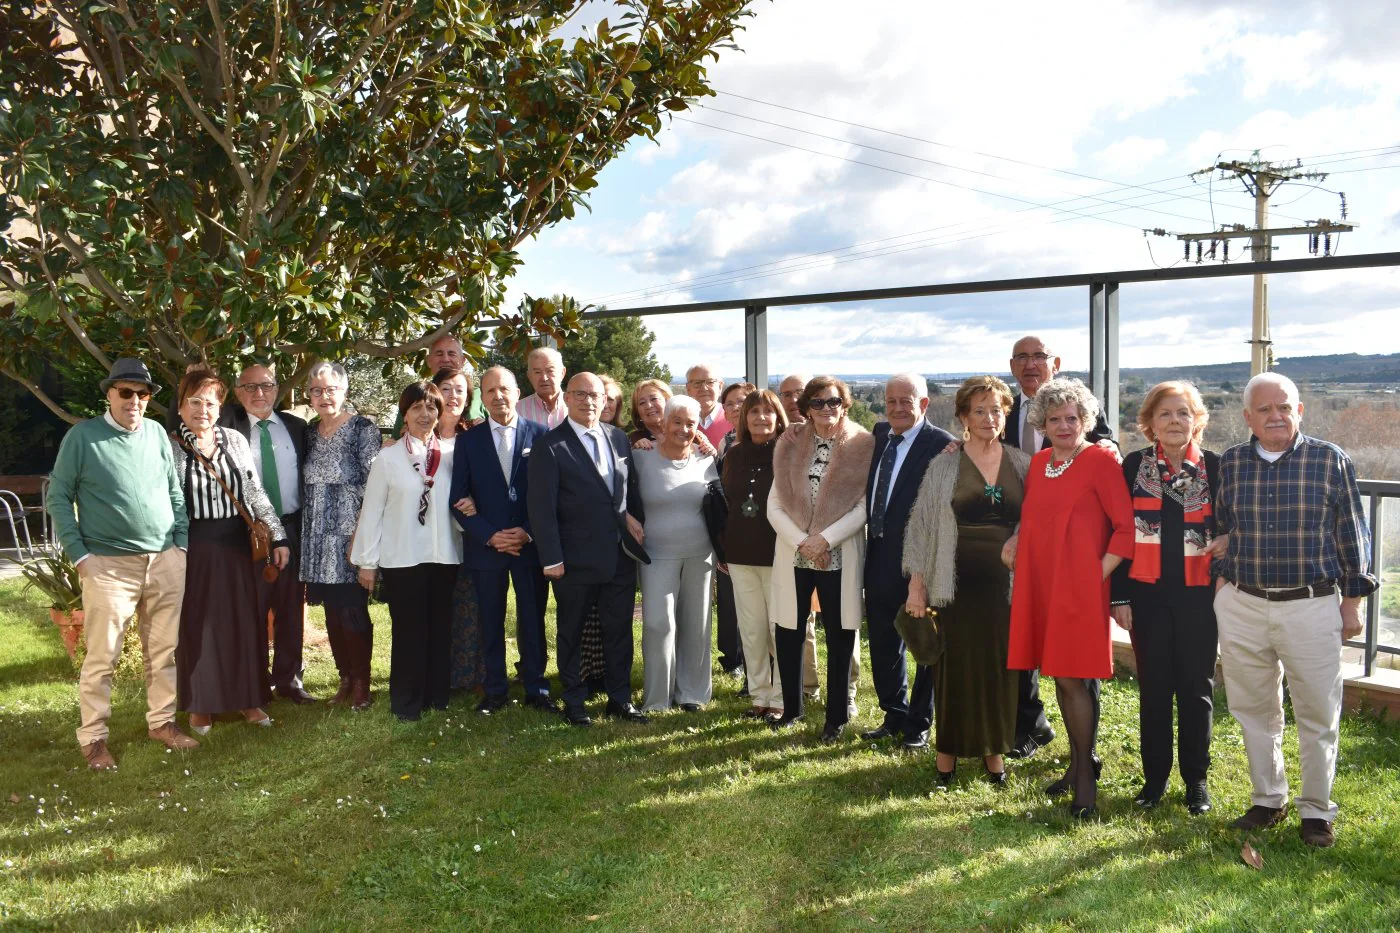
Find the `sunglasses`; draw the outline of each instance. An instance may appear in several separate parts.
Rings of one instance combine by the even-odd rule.
[[[816,410],[826,409],[835,410],[841,407],[843,403],[839,397],[824,399],[813,399],[808,402],[809,408]]]
[[[129,400],[134,395],[143,401],[148,401],[152,396],[152,392],[149,390],[133,389],[128,387],[119,387],[116,390],[120,398],[124,400]]]

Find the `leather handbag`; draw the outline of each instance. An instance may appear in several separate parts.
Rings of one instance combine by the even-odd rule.
[[[253,563],[264,563],[261,573],[264,580],[270,583],[275,582],[279,575],[279,570],[271,561],[272,546],[273,540],[270,526],[264,521],[253,516],[240,499],[234,493],[207,458],[194,449],[179,434],[173,434],[188,454],[198,460],[215,480],[235,506],[240,516],[248,527],[249,540]]]
[[[919,665],[936,666],[942,659],[944,652],[944,641],[941,621],[935,608],[929,607],[923,617],[915,617],[910,615],[905,607],[901,607],[894,620],[894,627],[906,644],[911,655]]]
[[[702,502],[702,511],[710,541],[715,554],[716,563],[726,563],[723,545],[723,539],[728,517],[728,507],[722,484],[719,480],[713,480],[708,483]]]

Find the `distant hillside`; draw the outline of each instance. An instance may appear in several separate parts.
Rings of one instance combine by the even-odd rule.
[[[1285,358],[1278,360],[1275,370],[1301,383],[1400,383],[1400,354],[1363,355],[1355,353]],[[1187,378],[1198,383],[1216,385],[1228,381],[1241,385],[1250,378],[1249,362],[1206,365],[1182,365],[1166,367],[1126,368],[1119,371],[1122,379],[1137,378],[1149,385],[1171,378]]]

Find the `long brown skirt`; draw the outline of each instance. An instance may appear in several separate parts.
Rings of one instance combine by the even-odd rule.
[[[246,524],[239,518],[190,520],[185,593],[182,606],[176,658],[177,670],[177,706],[180,711],[211,715],[263,706],[271,700],[267,667],[265,620],[259,625],[253,565]]]

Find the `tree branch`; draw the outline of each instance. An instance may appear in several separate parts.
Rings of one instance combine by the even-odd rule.
[[[69,413],[56,403],[34,382],[20,375],[9,367],[0,366],[0,373],[22,385],[55,415],[70,425],[79,423],[82,419]]]
[[[67,309],[66,303],[50,270],[44,252],[45,246],[49,238],[42,219],[42,207],[36,204],[32,218],[40,238],[40,246],[33,251],[44,274],[50,291],[53,295],[55,308],[61,319],[86,351],[103,366],[110,369],[112,361],[92,340],[85,330]]]
[[[220,131],[205,112],[194,99],[178,66],[173,71],[167,72],[187,107],[206,131],[223,149],[248,197],[252,199],[255,193],[255,186],[252,178],[232,143],[231,137],[225,132]]]

